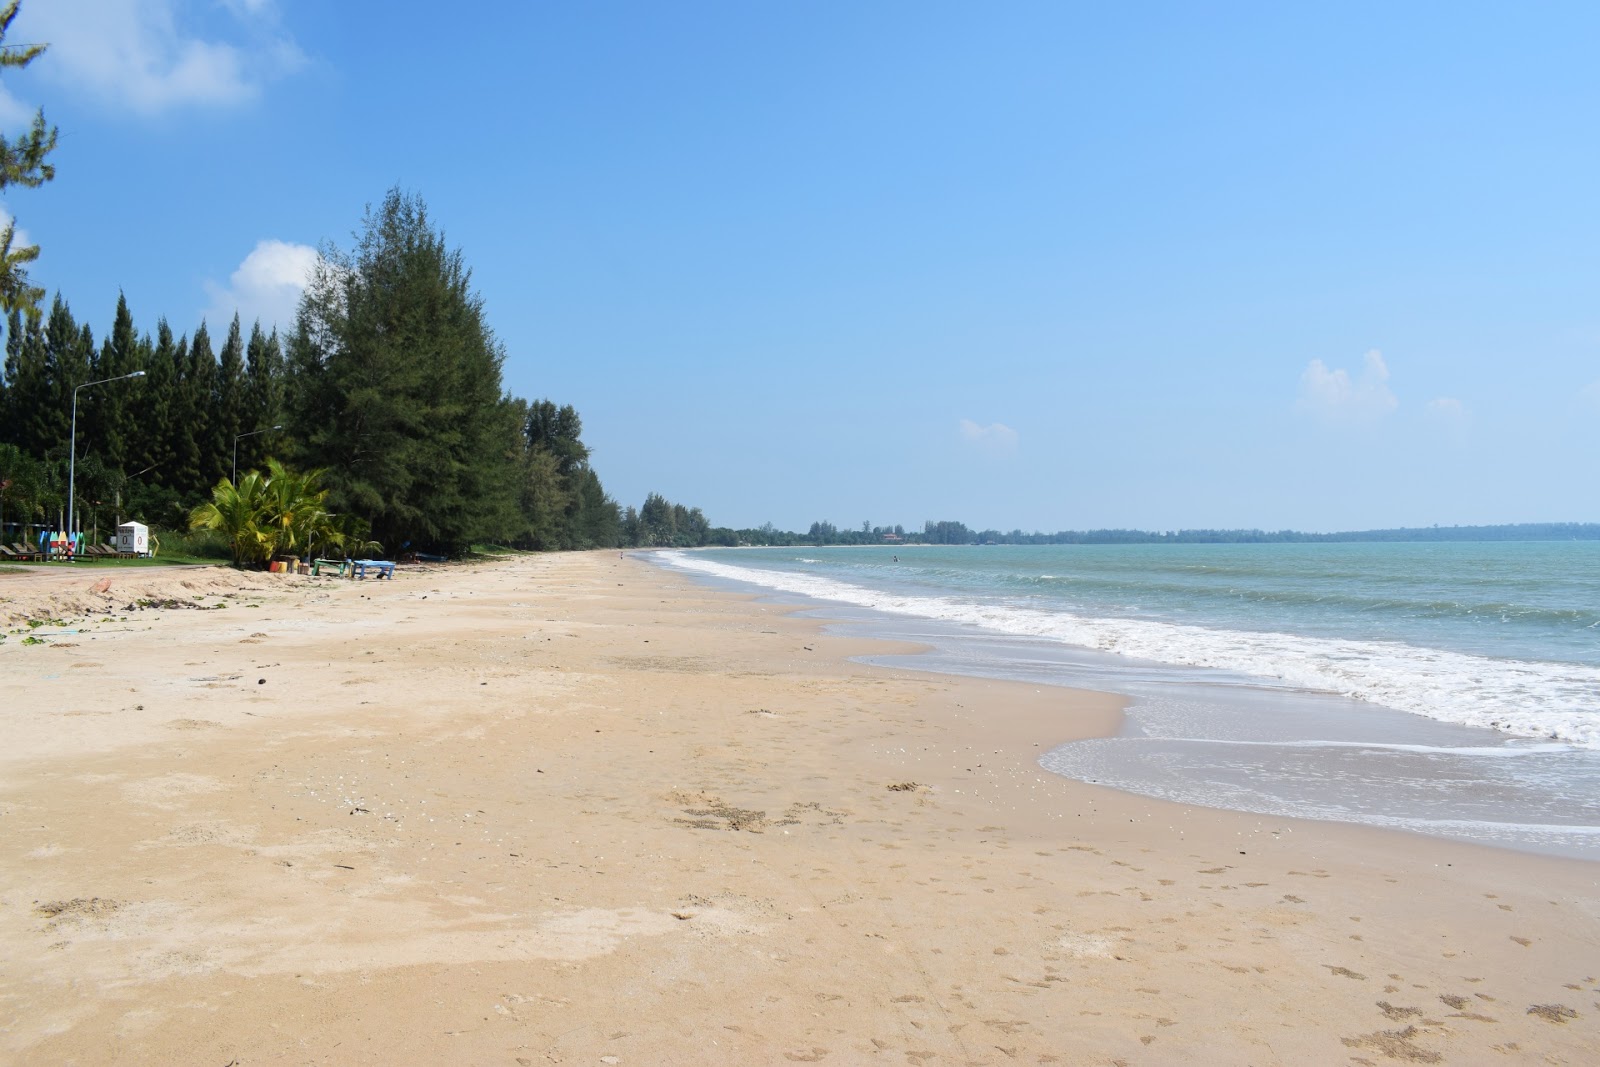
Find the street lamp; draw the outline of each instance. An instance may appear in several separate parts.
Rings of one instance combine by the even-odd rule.
[[[96,385],[127,379],[145,377],[145,370],[139,370],[126,374],[81,384],[73,390],[71,429],[71,438],[69,452],[69,490],[67,536],[70,542],[74,534],[75,476],[75,445],[77,400],[79,391]]]
[[[246,433],[237,435],[234,439],[233,445],[232,482],[237,485],[237,449],[238,441],[244,438],[272,431],[282,430],[282,425],[276,425],[260,429]]]

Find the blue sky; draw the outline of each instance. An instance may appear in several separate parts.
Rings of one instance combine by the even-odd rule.
[[[348,243],[364,208],[396,184],[421,195],[470,266],[506,355],[507,389],[577,406],[605,486],[626,504],[657,490],[727,525],[893,524],[954,517],[974,526],[1039,528],[1252,526],[1313,528],[1600,519],[1600,255],[1598,6],[1439,4],[460,4],[277,0],[26,0],[10,41],[50,40],[45,58],[5,77],[0,120],[14,127],[39,105],[62,132],[54,184],[9,192],[3,206],[45,251],[33,274],[103,333],[122,289],[142,330],[164,315],[182,332],[241,312],[286,323],[314,246]]]

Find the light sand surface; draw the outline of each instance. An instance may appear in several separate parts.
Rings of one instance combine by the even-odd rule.
[[[829,637],[780,608],[698,586],[639,560],[598,553],[402,571],[391,583],[243,576],[222,609],[107,611],[76,634],[0,645],[0,1061],[22,1064],[1015,1064],[1600,1063],[1600,867],[1357,828],[1184,808],[1050,777],[1033,762],[1051,744],[1116,728],[1119,702],[1103,695],[851,665],[845,657],[881,647]]]

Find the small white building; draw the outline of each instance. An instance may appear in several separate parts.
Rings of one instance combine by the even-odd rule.
[[[146,557],[149,553],[149,538],[147,525],[131,521],[117,526],[116,547],[119,553],[130,553]]]

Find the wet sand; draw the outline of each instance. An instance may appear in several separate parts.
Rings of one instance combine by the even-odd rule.
[[[1115,729],[1118,701],[1099,694],[854,665],[846,657],[894,648],[827,636],[779,607],[703,588],[637,560],[598,553],[402,571],[392,583],[213,574],[200,600],[227,608],[119,610],[117,579],[80,633],[0,644],[0,1060],[19,1063],[1042,1063],[1595,1063],[1600,1045],[1600,865],[1510,853],[1377,830],[1180,807],[1052,777],[1033,763],[1053,743]],[[0,612],[88,584],[69,574],[0,587]],[[139,577],[147,600],[196,573]]]

